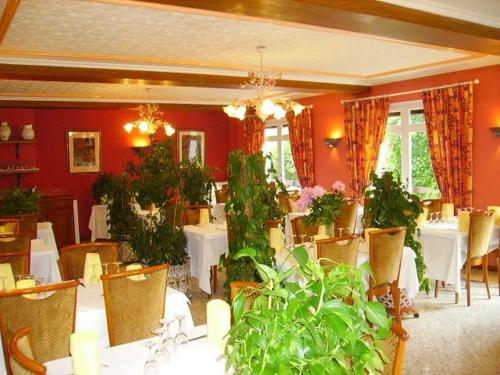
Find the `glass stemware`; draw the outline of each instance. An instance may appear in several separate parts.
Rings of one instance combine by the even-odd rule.
[[[343,232],[344,228],[340,227],[337,228],[337,229],[339,233],[339,237],[342,237]]]
[[[147,341],[145,344],[148,349],[149,353],[148,354],[148,358],[145,363],[144,366],[144,375],[158,375],[159,373],[159,367],[157,362],[154,357],[156,344],[155,342],[151,340],[152,341]]]
[[[6,282],[7,278],[6,276],[2,276],[1,278],[2,284],[1,283],[2,289],[2,290],[6,290]]]
[[[97,275],[96,270],[97,264],[92,264],[92,274],[90,279],[90,283],[92,284],[96,284],[99,283],[99,277]]]
[[[107,263],[102,263],[102,265],[104,268],[104,274],[108,274],[108,265],[109,267],[110,263],[105,262]]]
[[[118,261],[116,261],[111,264],[115,265],[116,269],[116,273],[120,272],[120,265],[124,262]]]
[[[178,332],[175,336],[175,341],[178,346],[189,343],[189,339],[186,332],[184,328],[184,315],[180,315],[175,317],[178,322],[179,326],[179,328]]]

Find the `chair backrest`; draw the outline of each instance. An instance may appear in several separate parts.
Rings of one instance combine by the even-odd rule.
[[[360,236],[345,236],[343,237],[329,238],[316,241],[317,249],[317,258],[320,259],[320,264],[324,266],[333,266],[336,264],[344,264],[353,266],[357,266],[357,262],[360,240]],[[325,261],[321,259],[327,259],[330,261]]]
[[[406,231],[406,227],[396,227],[379,230],[369,231],[369,254],[370,266],[373,274],[370,278],[370,286],[376,286],[391,283],[399,279],[399,274],[401,263],[404,243]]]
[[[359,202],[356,200],[347,200],[345,204],[341,209],[337,218],[335,222],[335,228],[344,228],[343,234],[344,233],[351,236],[354,232],[356,224]],[[346,231],[345,228],[351,228],[351,231]]]
[[[391,329],[387,337],[383,340],[380,343],[379,349],[383,352],[388,361],[385,365],[382,374],[385,375],[401,375],[403,369],[405,354],[406,344],[409,339],[409,336],[405,329],[397,322],[393,321]]]
[[[296,205],[297,201],[300,199],[300,195],[296,193],[292,193],[290,194],[289,195],[287,201],[288,212],[299,212],[299,210]]]
[[[29,234],[15,234],[13,235],[4,235],[0,236],[0,263],[10,263],[14,275],[25,275],[30,274],[31,244],[31,238]]]
[[[480,257],[488,253],[489,242],[492,235],[494,220],[494,211],[477,211],[470,214],[469,234],[468,241],[468,258],[469,260]]]
[[[25,327],[31,328],[33,335],[33,356],[41,363],[69,356],[70,352],[70,336],[74,331],[78,280],[56,284],[44,285],[31,288],[0,292],[0,327],[7,369],[10,361],[8,354],[8,346],[13,333]],[[38,293],[38,299],[27,298],[24,296]]]
[[[84,274],[85,261],[87,253],[98,253],[102,263],[112,263],[118,261],[118,254],[119,244],[115,242],[93,242],[89,243],[83,243],[66,246],[60,249],[60,254],[61,264],[63,271],[63,280],[77,280],[83,278]]]
[[[295,236],[304,235],[313,236],[318,234],[319,225],[317,225],[307,226],[305,222],[305,216],[299,216],[295,218],[291,219],[293,235]],[[295,243],[301,243],[301,239],[295,238],[294,237]]]
[[[32,345],[31,328],[25,327],[13,333],[9,343],[10,363],[10,367],[13,375],[29,375],[34,374],[41,375],[45,375],[47,370],[45,366],[35,360],[33,354]]]
[[[19,232],[31,234],[30,235],[32,239],[37,239],[37,226],[38,214],[21,214],[19,215],[10,215],[7,217],[3,217],[3,219],[17,220],[19,223]]]
[[[422,200],[420,203],[421,207],[427,207],[428,209],[428,215],[432,214],[433,213],[440,213],[442,209],[442,200],[440,199],[425,199],[427,200]]]
[[[277,194],[278,202],[279,206],[282,211],[286,213],[291,212],[289,211],[288,198],[288,193],[282,191]]]
[[[225,203],[228,199],[229,193],[227,189],[227,188],[225,189],[217,190],[215,191],[216,203]]]
[[[152,329],[159,326],[160,320],[164,318],[168,265],[164,264],[147,268],[111,274],[102,275],[103,286],[109,339],[111,346],[119,345],[147,338],[153,336]],[[130,276],[144,275],[144,278],[137,279]]]
[[[194,225],[199,224],[200,218],[200,209],[203,208],[211,209],[211,205],[191,205],[189,206],[184,208],[184,213],[183,217],[184,225]]]
[[[249,293],[253,293],[254,289],[258,288],[259,284],[259,283],[251,281],[232,281],[234,282],[230,282],[230,290],[231,292],[230,297],[232,302],[240,290],[244,289],[248,289]]]
[[[0,235],[15,234],[19,233],[20,231],[20,220],[15,218],[0,218]]]

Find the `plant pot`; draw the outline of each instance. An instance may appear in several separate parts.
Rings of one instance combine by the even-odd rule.
[[[188,257],[185,263],[181,265],[172,265],[169,267],[167,283],[168,283],[168,287],[175,289],[185,294],[188,298],[191,297],[191,277],[190,262],[190,258]]]

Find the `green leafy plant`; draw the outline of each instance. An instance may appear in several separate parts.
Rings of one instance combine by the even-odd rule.
[[[327,193],[320,197],[312,200],[310,207],[310,213],[306,216],[305,220],[308,225],[325,225],[329,226],[333,224],[338,216],[342,208],[345,204],[344,194],[340,192],[335,192],[333,193]]]
[[[0,209],[0,215],[8,215],[31,214],[36,214],[39,212],[39,208],[40,194],[34,189],[29,189],[11,188],[7,193],[2,201],[2,205]]]
[[[104,173],[99,175],[92,186],[92,193],[95,200],[96,204],[107,204],[114,187],[116,177],[109,173]]]
[[[379,343],[389,332],[391,322],[382,303],[368,301],[362,276],[362,271],[369,272],[367,264],[358,268],[342,265],[330,268],[328,272],[316,262],[309,259],[305,247],[297,247],[292,253],[299,265],[285,272],[277,271],[256,261],[257,250],[251,248],[243,249],[234,256],[235,260],[250,258],[263,281],[252,297],[245,291],[238,293],[233,302],[234,324],[229,332],[226,348],[227,368],[235,368],[239,374],[376,374],[383,369],[385,357],[378,349]],[[286,280],[293,274],[298,274],[304,285]],[[247,301],[249,297],[255,298],[249,308]]]
[[[215,186],[213,175],[213,171],[206,164],[202,164],[200,160],[186,160],[181,162],[179,167],[180,185],[180,190],[183,201],[189,201],[190,204],[208,204],[210,201],[212,192]]]
[[[373,172],[371,176],[371,184],[365,191],[366,204],[364,208],[364,215],[365,227],[369,226],[383,229],[392,227],[405,226],[406,228],[405,246],[411,247],[414,251],[416,255],[416,263],[418,275],[420,283],[420,288],[428,292],[430,288],[428,281],[424,276],[427,269],[422,254],[420,242],[415,239],[417,228],[416,219],[422,211],[420,204],[420,200],[417,196],[407,192],[401,182],[393,176],[392,172],[385,172],[379,177]]]
[[[136,164],[132,162],[127,165],[127,172],[133,177],[132,188],[136,196],[137,201],[142,207],[153,204],[160,207],[168,198],[168,190],[179,187],[179,169],[174,157],[172,140],[168,140],[163,142],[154,142],[149,148],[139,151],[140,162]]]
[[[229,246],[229,254],[222,260],[227,270],[226,288],[229,292],[229,282],[236,280],[261,280],[252,260],[243,258],[235,259],[232,257],[242,248],[251,247],[257,250],[256,260],[260,263],[270,266],[274,261],[274,249],[270,247],[266,222],[270,219],[270,209],[269,199],[270,192],[267,180],[269,176],[265,169],[265,158],[262,153],[248,155],[239,150],[229,153],[229,178],[228,182],[229,196],[224,209],[231,216],[228,231],[230,237]]]

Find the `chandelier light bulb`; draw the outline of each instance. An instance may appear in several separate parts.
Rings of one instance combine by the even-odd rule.
[[[134,127],[132,123],[128,123],[123,126],[126,132],[129,133],[133,130]]]
[[[234,116],[240,120],[244,120],[245,119],[246,111],[247,110],[246,106],[242,105],[240,105],[235,111]]]
[[[143,121],[140,122],[138,126],[139,131],[143,133],[148,133],[149,129],[149,126],[147,122],[143,120]]]
[[[296,116],[297,116],[302,112],[305,107],[302,105],[296,102],[292,104],[292,109],[295,115]]]
[[[286,116],[286,112],[281,105],[276,104],[274,107],[274,113],[273,115],[275,119],[281,119],[285,117]]]
[[[269,116],[273,114],[275,110],[275,106],[271,99],[265,99],[262,103],[260,109],[260,110],[264,115]]]
[[[166,123],[168,124],[164,125],[164,129],[165,133],[167,136],[171,136],[175,133],[175,129],[170,125],[172,124]]]

